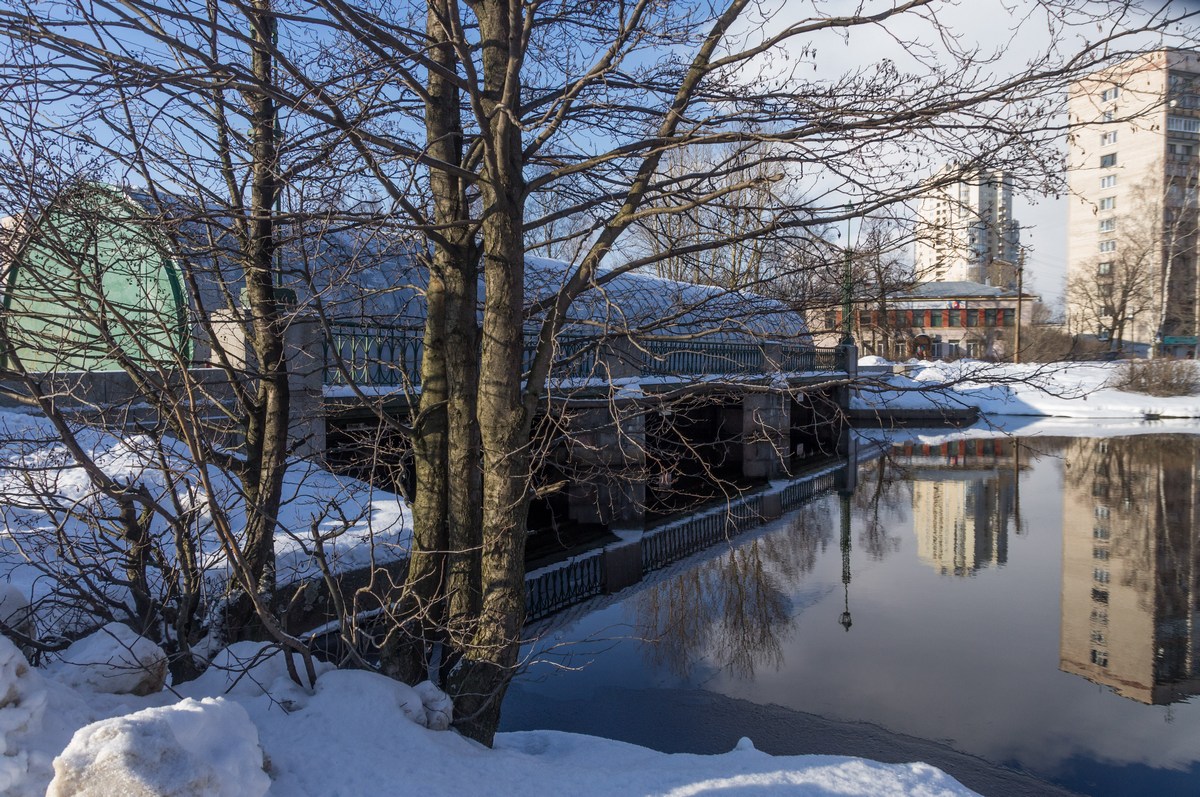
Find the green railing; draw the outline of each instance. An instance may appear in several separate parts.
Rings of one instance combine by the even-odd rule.
[[[324,383],[328,385],[356,384],[362,386],[415,386],[420,384],[420,367],[423,354],[423,329],[419,327],[366,325],[339,323],[330,326],[330,335],[324,342]]]
[[[766,360],[761,346],[754,343],[724,342],[710,342],[694,340],[676,340],[661,338],[645,340],[643,347],[649,356],[642,369],[643,373],[650,375],[693,375],[710,374],[719,375],[764,373]]]
[[[846,371],[840,349],[788,344],[764,346],[754,342],[708,341],[660,336],[633,341],[623,357],[639,374],[656,376],[751,375],[779,371],[787,373],[833,371]],[[331,325],[329,338],[324,343],[324,383],[330,385],[356,384],[362,386],[419,386],[424,330],[418,327],[370,325],[341,322]],[[602,341],[597,337],[582,335],[562,335],[556,341],[551,373],[556,378],[606,377],[608,372],[597,368]],[[528,372],[536,352],[537,338],[526,338],[522,367]]]
[[[784,344],[781,348],[779,370],[786,373],[791,372],[846,371],[844,357],[839,348],[819,348],[808,346],[799,346]]]

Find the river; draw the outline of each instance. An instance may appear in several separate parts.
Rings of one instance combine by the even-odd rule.
[[[744,735],[766,752],[860,755],[887,761],[929,760],[984,794],[1044,794],[1058,789],[1091,795],[1200,793],[1200,595],[1200,436],[1152,434],[1099,438],[1067,437],[943,436],[916,434],[892,440],[863,456],[854,493],[822,497],[777,521],[663,570],[631,589],[569,611],[540,627],[541,639],[527,647],[528,666],[506,698],[502,730],[553,728],[620,739],[671,752],[713,753],[730,749]]]

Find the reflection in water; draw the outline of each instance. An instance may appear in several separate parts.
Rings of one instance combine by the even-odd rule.
[[[1017,517],[1018,498],[1019,444],[1008,439],[960,440],[936,445],[907,443],[893,447],[890,459],[902,468],[911,487],[913,520],[919,558],[943,575],[968,576],[989,565],[1004,566],[1008,561],[1008,524]]]
[[[806,712],[837,722],[866,723],[916,739],[951,740],[953,748],[1004,766],[1015,766],[1086,794],[1197,793],[1200,780],[1200,700],[1200,664],[1196,657],[1200,620],[1200,472],[1200,437],[1153,436],[1104,439],[1035,438],[893,446],[884,458],[861,464],[855,494],[821,498],[791,517],[680,567],[672,577],[647,581],[564,632],[585,639],[618,622],[643,640],[597,656],[595,665],[565,673],[561,685],[537,685],[558,700],[573,701],[590,686],[607,701],[621,701],[615,722],[606,726],[570,704],[561,729],[618,735],[627,725],[658,729],[660,718],[639,716],[647,689],[686,696],[693,690],[732,699],[718,724],[774,740],[785,753],[821,751],[788,735]],[[705,703],[686,703],[671,739],[677,749],[693,749],[705,732],[693,712]],[[845,634],[835,621],[852,609],[853,633]],[[854,513],[850,529],[838,523],[846,502]],[[775,709],[798,713],[772,726]],[[541,717],[541,704],[531,695],[529,717]]]
[[[781,644],[794,628],[796,610],[790,596],[804,575],[812,570],[819,554],[827,548],[832,538],[828,514],[823,505],[805,507],[790,519],[788,533],[760,537],[642,591],[633,599],[636,635],[651,642],[642,648],[649,664],[666,668],[676,676],[687,679],[701,656],[737,678],[751,678],[761,666],[778,670],[783,660]]]
[[[1064,498],[1062,602],[1060,669],[1112,688],[1117,694],[1148,704],[1168,704],[1200,692],[1200,668],[1196,648],[1200,593],[1197,589],[1200,551],[1195,538],[1200,497],[1196,466],[1200,445],[1194,437],[1179,436],[1170,438],[1078,439],[1068,443]]]

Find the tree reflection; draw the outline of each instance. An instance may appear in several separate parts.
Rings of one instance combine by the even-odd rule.
[[[752,678],[762,666],[778,670],[783,662],[782,643],[795,627],[790,592],[814,566],[819,554],[829,546],[833,533],[826,505],[811,505],[801,508],[781,531],[749,542],[642,591],[633,602],[637,635],[651,642],[642,648],[649,664],[666,669],[680,678],[689,679],[701,657],[738,678]]]
[[[900,549],[900,537],[888,533],[889,525],[903,521],[911,504],[912,490],[909,469],[889,451],[885,455],[861,465],[859,487],[853,498],[854,514],[860,521],[859,545],[871,559],[879,561]]]

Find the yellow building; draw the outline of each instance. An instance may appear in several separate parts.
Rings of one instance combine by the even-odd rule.
[[[1069,194],[1067,311],[1070,331],[1112,341],[1112,348],[1147,349],[1157,341],[1164,351],[1178,356],[1195,356],[1200,308],[1197,251],[1197,174],[1200,163],[1200,55],[1189,51],[1159,50],[1095,73],[1071,85],[1069,100],[1068,177]]]

